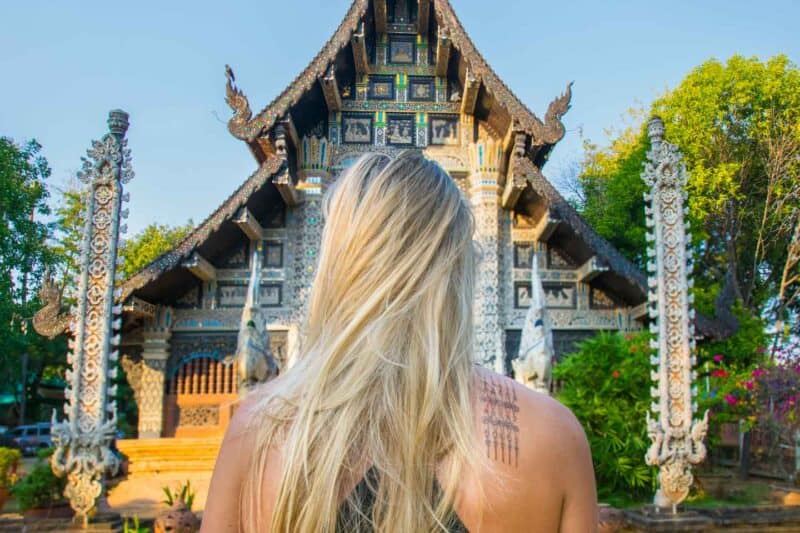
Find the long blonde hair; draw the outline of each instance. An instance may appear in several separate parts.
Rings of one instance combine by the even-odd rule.
[[[292,369],[269,385],[262,394],[253,424],[256,448],[242,491],[241,520],[243,531],[308,532],[335,532],[338,512],[349,505],[347,515],[358,519],[346,529],[403,533],[442,530],[455,498],[457,480],[476,460],[470,390],[473,362],[473,218],[466,199],[444,170],[418,152],[408,151],[392,160],[383,155],[365,154],[337,180],[323,201],[325,225],[300,356]],[[262,488],[269,450],[277,451],[281,460],[280,480],[269,528],[261,514]],[[360,511],[352,489],[370,466],[376,473],[375,504],[370,517]],[[441,473],[441,488],[436,481],[437,467]]]

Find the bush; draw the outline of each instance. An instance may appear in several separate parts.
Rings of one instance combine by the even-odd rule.
[[[161,487],[166,497],[163,501],[167,506],[171,507],[177,503],[183,503],[190,512],[195,498],[195,492],[191,487],[190,480],[178,487],[174,491],[167,487]]]
[[[36,462],[32,470],[12,487],[11,491],[17,501],[22,512],[35,508],[42,508],[64,500],[63,492],[66,484],[66,478],[59,478],[54,474],[50,465],[49,458],[53,452],[52,448],[38,451]]]
[[[9,488],[16,482],[17,474],[17,467],[21,458],[21,454],[19,450],[11,448],[4,448],[0,447],[0,487]]]
[[[604,501],[614,504],[625,504],[649,499],[656,490],[656,470],[645,464],[645,455],[650,443],[646,430],[646,414],[650,405],[650,361],[649,334],[624,335],[617,333],[602,333],[580,344],[577,352],[567,357],[554,368],[554,377],[564,383],[557,398],[572,410],[585,429],[591,447],[598,487],[598,496]]]

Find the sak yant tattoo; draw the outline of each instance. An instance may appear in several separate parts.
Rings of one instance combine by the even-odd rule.
[[[495,379],[482,377],[481,399],[484,406],[483,417],[484,437],[488,458],[500,461],[518,467],[519,451],[519,432],[518,419],[519,407],[516,394],[513,385]]]

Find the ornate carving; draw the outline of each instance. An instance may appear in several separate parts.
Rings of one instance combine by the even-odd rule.
[[[107,387],[107,380],[116,376],[116,369],[109,369],[109,362],[118,359],[118,352],[114,350],[120,340],[119,336],[112,337],[121,327],[121,306],[114,306],[114,289],[120,220],[127,215],[121,212],[122,186],[133,177],[125,135],[128,125],[128,114],[117,110],[108,114],[109,133],[91,146],[79,177],[90,188],[86,227],[82,249],[76,324],[74,330],[75,339],[68,360],[71,368],[66,371],[65,410],[67,417],[64,422],[58,422],[54,411],[52,435],[56,450],[51,459],[53,470],[59,475],[66,475],[68,480],[65,493],[76,514],[86,524],[88,517],[102,491],[105,471],[117,471],[118,461],[108,448],[116,430],[116,403],[108,398],[116,394],[115,386]]]
[[[475,359],[486,367],[495,369],[499,372],[503,372],[502,308],[500,294],[501,282],[500,278],[501,264],[500,229],[502,209],[498,201],[498,180],[500,175],[497,169],[499,153],[495,141],[470,145],[472,173],[469,178],[470,184],[470,198],[476,223],[476,232],[475,239],[480,251],[476,271],[475,326]]]
[[[302,170],[302,176],[304,179],[314,175],[324,177],[328,177],[332,158],[333,147],[328,141],[326,137],[308,136],[302,138],[300,145],[298,156],[298,165]],[[301,182],[300,188],[304,188],[310,184]]]
[[[239,385],[238,389],[241,396],[245,395],[257,385],[277,376],[278,367],[271,353],[269,335],[266,328],[266,323],[260,306],[262,250],[262,243],[258,242],[251,259],[251,275],[248,287],[248,293],[242,314],[237,346],[237,356]]]
[[[541,280],[538,273],[538,260],[534,259],[532,263],[531,276],[531,304],[526,315],[521,338],[518,358],[512,363],[516,380],[534,390],[544,393],[549,395],[552,376],[552,363],[554,354],[551,324],[546,307],[546,299]]]
[[[35,331],[40,335],[52,339],[68,331],[70,327],[71,317],[68,313],[61,314],[62,290],[54,282],[52,276],[48,273],[46,276],[39,293],[40,298],[45,305],[33,317],[33,324]]]
[[[664,125],[660,118],[654,117],[647,126],[652,145],[642,177],[651,190],[645,194],[647,225],[651,231],[646,237],[650,243],[648,268],[649,274],[651,331],[657,335],[657,340],[650,341],[659,354],[651,359],[656,368],[651,374],[656,387],[652,389],[654,419],[647,415],[648,430],[652,444],[646,456],[647,464],[659,467],[659,491],[655,499],[657,505],[668,502],[675,506],[687,497],[693,480],[691,465],[700,463],[705,457],[704,440],[708,423],[708,412],[701,421],[692,423],[697,407],[694,401],[696,390],[692,389],[694,357],[694,337],[692,297],[689,293],[690,254],[688,224],[684,224],[686,194],[684,190],[687,179],[685,167],[677,147],[664,141]]]
[[[416,101],[402,102],[396,101],[366,100],[362,101],[346,100],[341,103],[343,111],[359,112],[370,111],[405,112],[447,113],[452,114],[456,114],[460,112],[461,102],[422,102]]]
[[[182,427],[187,426],[199,427],[210,426],[215,426],[219,425],[219,405],[210,405],[208,406],[202,406],[182,407],[179,411],[179,420],[178,425]]]
[[[226,102],[234,113],[233,117],[229,120],[228,127],[232,134],[237,137],[241,137],[245,136],[244,129],[252,117],[252,112],[247,98],[244,94],[235,84],[235,76],[233,71],[229,65],[225,66],[227,80],[226,87]]]
[[[120,360],[120,363],[125,373],[126,379],[133,392],[138,405],[140,395],[144,362],[140,357],[127,354],[123,354]]]
[[[141,367],[140,387],[138,396],[139,418],[138,430],[139,438],[159,438],[162,432],[163,420],[163,406],[166,360],[149,358],[143,360]]]

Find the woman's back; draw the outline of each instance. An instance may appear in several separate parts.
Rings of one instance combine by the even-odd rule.
[[[486,460],[478,472],[467,473],[459,482],[453,512],[447,531],[496,532],[591,532],[597,528],[596,494],[590,454],[583,430],[569,410],[550,398],[532,391],[512,380],[481,368],[475,368],[472,395],[475,407],[475,438],[481,442]],[[239,489],[253,451],[253,435],[247,429],[257,403],[252,397],[236,413],[218,460],[203,522],[203,533],[240,531],[237,509]],[[263,510],[266,522],[270,519],[282,467],[279,454],[273,451],[264,476]],[[368,466],[351,484],[351,491],[360,489],[369,501],[370,470]],[[351,514],[340,509],[340,513]]]
[[[251,392],[231,423],[215,469],[204,526],[204,531],[332,532],[341,527],[342,517],[350,530],[374,529],[383,533],[425,532],[463,526],[472,531],[508,531],[591,530],[594,519],[594,486],[585,437],[568,411],[546,397],[536,395],[511,380],[474,367],[475,324],[473,320],[475,264],[474,219],[468,200],[446,172],[419,152],[408,151],[393,159],[373,154],[362,157],[338,178],[323,200],[324,229],[300,350],[295,364],[257,392]],[[360,498],[366,479],[368,499]]]

